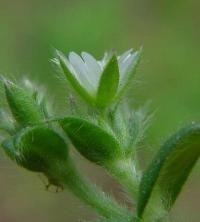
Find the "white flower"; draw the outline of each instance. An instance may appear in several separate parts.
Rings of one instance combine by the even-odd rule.
[[[92,55],[86,52],[82,52],[80,56],[74,52],[70,52],[68,58],[64,56],[61,52],[57,52],[58,58],[53,60],[56,64],[60,65],[64,72],[70,84],[79,94],[83,98],[89,102],[96,104],[101,104],[97,101],[99,97],[102,104],[104,102],[106,106],[121,96],[129,84],[131,80],[134,76],[137,65],[140,59],[141,50],[135,52],[131,49],[121,55],[117,56],[113,53],[105,53],[104,57],[100,60],[96,60]],[[112,96],[112,98],[108,97]]]

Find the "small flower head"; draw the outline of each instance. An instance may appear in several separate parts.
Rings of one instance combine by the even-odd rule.
[[[72,51],[69,55],[67,59],[61,52],[57,52],[58,58],[53,60],[55,63],[61,67],[65,74],[69,83],[80,96],[84,99],[91,104],[99,106],[101,102],[101,104],[104,108],[108,106],[113,102],[117,100],[126,90],[131,80],[134,76],[137,65],[140,59],[141,50],[135,52],[131,49],[118,56],[114,53],[105,53],[104,57],[100,60],[96,60],[92,55],[86,52],[82,52],[80,56]],[[104,101],[99,102],[99,99]]]

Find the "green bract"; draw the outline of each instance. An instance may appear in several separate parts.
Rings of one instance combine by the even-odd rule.
[[[68,150],[67,145],[61,136],[59,136],[56,132],[49,128],[45,127],[37,126],[39,127],[28,127],[19,132],[17,135],[8,140],[4,141],[2,145],[5,151],[10,157],[12,159],[16,161],[19,165],[32,171],[41,172],[46,172],[49,168],[56,161],[66,161],[68,157]]]
[[[109,106],[123,95],[130,83],[135,74],[136,68],[140,60],[141,50],[134,52],[130,49],[121,55],[117,57],[114,53],[105,53],[103,59],[98,61],[90,53],[82,52],[80,56],[73,52],[70,53],[67,59],[61,52],[57,52],[58,58],[53,61],[59,65],[62,69],[69,83],[80,96],[86,101],[90,104],[102,108],[110,107]]]
[[[96,163],[101,165],[105,163],[119,158],[123,155],[122,151],[118,142],[114,137],[114,136],[109,133],[100,127],[86,120],[74,117],[68,117],[59,121],[62,127],[67,134],[77,150],[85,157],[89,160]]]

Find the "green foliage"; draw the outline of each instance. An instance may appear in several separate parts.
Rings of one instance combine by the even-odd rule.
[[[106,53],[101,60],[96,60],[90,53],[83,52],[79,55],[71,51],[68,57],[57,51],[57,57],[53,61],[65,75],[69,88],[69,95],[75,94],[74,104],[78,107],[72,116],[66,115],[62,117],[50,114],[45,97],[40,95],[40,90],[36,88],[29,82],[26,90],[7,80],[3,80],[6,97],[12,116],[11,118],[5,110],[1,110],[0,126],[2,131],[7,133],[0,135],[4,138],[2,146],[8,156],[19,165],[31,171],[43,173],[48,179],[50,184],[62,188],[68,188],[71,192],[96,211],[99,215],[98,222],[162,222],[167,216],[199,156],[200,152],[200,124],[193,124],[181,130],[169,139],[161,148],[148,168],[142,172],[138,159],[139,154],[138,149],[143,141],[152,116],[146,107],[135,110],[130,109],[129,105],[125,106],[123,101],[127,91],[131,84],[141,57],[141,49],[135,52],[131,49],[118,56],[114,53]],[[127,210],[127,206],[121,206],[118,202],[91,183],[81,170],[77,169],[69,151],[72,147],[68,145],[70,141],[79,153],[90,161],[102,167],[113,177],[118,181],[134,203],[135,210]],[[83,100],[81,103],[77,96]]]
[[[77,150],[85,157],[89,160],[96,163],[101,165],[113,160],[118,159],[123,155],[122,151],[118,142],[113,136],[106,131],[100,127],[86,120],[74,117],[70,117],[66,118],[63,118],[65,119],[59,121],[62,127],[67,134],[70,139]]]
[[[200,124],[192,124],[192,125],[180,130],[174,135],[163,145],[158,153],[148,168],[144,173],[140,186],[140,190],[138,204],[138,216],[142,218],[145,221],[159,221],[164,216],[166,216],[162,214],[170,210],[174,203],[177,197],[180,192],[183,185],[187,179],[192,169],[199,157],[200,153]],[[153,207],[156,212],[151,212],[153,211]]]
[[[25,168],[31,171],[43,173],[48,179],[50,185],[54,185],[62,188],[67,187],[77,196],[83,200],[87,204],[93,207],[98,212],[102,215],[107,218],[124,218],[129,219],[128,212],[119,205],[107,195],[100,191],[93,185],[88,182],[84,177],[79,174],[73,164],[68,155],[68,146],[63,138],[56,132],[52,129],[44,126],[38,126],[34,127],[27,127],[22,130],[15,136],[3,142],[2,146],[7,155],[20,166]]]
[[[42,126],[37,126],[35,127],[29,127],[25,128],[18,133],[14,137],[3,142],[2,146],[8,155],[9,156],[16,161],[19,165],[32,171],[39,172],[44,172],[48,170],[50,166],[54,164],[54,161],[66,161],[68,157],[68,149],[67,145],[61,136],[60,136],[53,130],[49,128]]]

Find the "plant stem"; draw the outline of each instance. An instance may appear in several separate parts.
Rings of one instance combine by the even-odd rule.
[[[119,220],[121,219],[125,220],[130,221],[131,216],[127,209],[121,206],[113,199],[106,194],[88,181],[88,180],[78,173],[73,164],[72,161],[69,160],[63,164],[59,162],[55,167],[55,163],[53,169],[49,170],[49,173],[46,174],[48,178],[53,178],[53,180],[58,182],[61,185],[65,186],[71,190],[77,197],[93,208],[101,215],[106,218],[114,218]]]
[[[136,171],[134,164],[133,166],[133,161],[130,159],[125,159],[121,160],[115,161],[106,165],[106,168],[111,175],[117,179],[131,196],[131,197],[136,198],[137,198],[139,186],[140,179],[140,175]]]

